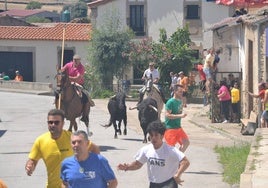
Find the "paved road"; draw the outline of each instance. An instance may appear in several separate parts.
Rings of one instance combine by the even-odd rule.
[[[2,121],[0,124],[0,178],[6,182],[9,188],[40,188],[44,187],[46,179],[46,171],[43,163],[41,160],[33,175],[29,177],[25,174],[24,167],[27,157],[29,151],[35,138],[47,130],[46,120],[46,116],[49,109],[53,108],[53,97],[36,95],[4,92],[0,92],[0,117]],[[94,100],[96,105],[92,110],[90,114],[90,124],[94,135],[90,138],[101,147],[102,153],[109,160],[111,165],[115,172],[119,182],[118,188],[135,188],[139,187],[144,188],[148,187],[146,166],[137,171],[125,172],[116,170],[116,165],[121,162],[130,162],[138,149],[144,145],[142,142],[143,137],[140,129],[136,110],[128,111],[128,136],[121,135],[117,140],[113,138],[114,133],[112,127],[106,129],[100,126],[100,124],[106,124],[110,118],[106,108],[107,100]],[[213,151],[214,145],[232,145],[234,141],[217,133],[195,125],[192,120],[198,120],[197,112],[206,110],[200,105],[194,104],[190,104],[186,110],[188,117],[182,120],[185,131],[189,134],[191,144],[186,153],[191,163],[190,167],[182,177],[185,181],[183,187],[188,188],[228,188],[230,186],[222,181],[222,170],[221,166],[217,161],[217,156]],[[84,124],[79,123],[79,129],[85,130]],[[127,102],[127,106],[134,106],[136,102]],[[64,127],[68,129],[68,121]],[[199,123],[207,124],[203,120]]]

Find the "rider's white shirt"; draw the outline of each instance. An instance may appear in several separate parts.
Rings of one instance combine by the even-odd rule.
[[[160,79],[160,77],[159,73],[157,69],[152,70],[152,72],[149,68],[147,69],[146,69],[143,75],[143,77],[151,78],[150,77],[151,73],[152,75],[152,79],[155,80],[156,78]]]

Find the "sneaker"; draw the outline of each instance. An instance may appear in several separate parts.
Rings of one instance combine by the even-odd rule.
[[[228,120],[225,120],[221,123],[228,123]]]

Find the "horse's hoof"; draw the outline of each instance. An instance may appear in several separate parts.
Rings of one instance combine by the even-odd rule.
[[[124,135],[127,135],[127,130],[124,130]]]

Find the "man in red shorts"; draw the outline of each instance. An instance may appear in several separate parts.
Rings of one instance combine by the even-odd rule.
[[[190,143],[187,135],[184,131],[181,126],[181,118],[183,118],[187,116],[187,114],[183,113],[182,112],[183,107],[182,98],[183,90],[183,86],[178,84],[174,86],[174,96],[168,100],[165,106],[166,111],[165,114],[165,122],[166,130],[164,136],[165,140],[168,145],[175,146],[177,142],[178,143],[180,144],[180,151],[185,152]]]

